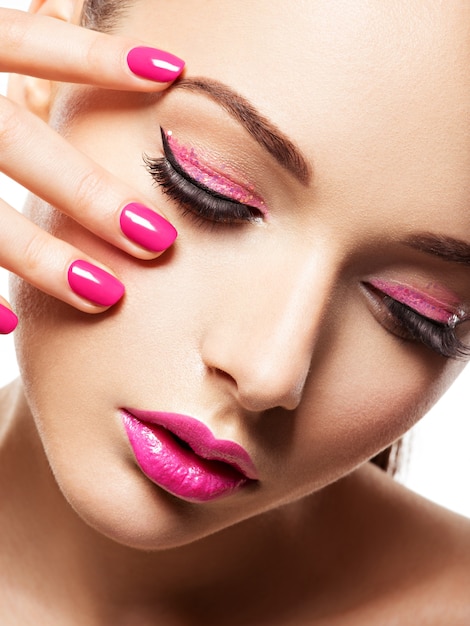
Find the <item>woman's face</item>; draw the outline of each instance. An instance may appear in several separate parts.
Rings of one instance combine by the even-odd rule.
[[[66,497],[81,516],[100,531],[125,544],[153,549],[182,544],[312,493],[349,472],[399,437],[427,410],[463,366],[436,353],[452,338],[452,325],[470,312],[469,249],[452,240],[470,241],[470,145],[469,10],[467,2],[330,2],[289,3],[271,0],[159,2],[140,0],[134,4],[117,30],[173,52],[187,60],[186,83],[162,96],[111,93],[77,86],[58,89],[51,122],[76,145],[147,196],[180,231],[175,247],[154,263],[141,262],[109,246],[36,199],[28,204],[37,220],[113,268],[128,288],[124,301],[108,313],[92,317],[39,294],[24,284],[16,284],[17,304],[23,323],[17,339],[27,392],[54,474]],[[197,503],[172,495],[149,480],[137,465],[120,410],[124,407],[192,416],[208,427],[216,438],[240,443],[253,460],[259,480],[224,497]],[[242,204],[208,196],[201,184]],[[411,336],[426,336],[427,346]]]

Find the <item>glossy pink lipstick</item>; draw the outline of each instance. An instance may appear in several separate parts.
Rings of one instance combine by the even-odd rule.
[[[177,414],[139,410],[131,408],[121,410],[124,426],[137,462],[145,475],[163,489],[180,498],[194,502],[205,502],[226,496],[257,479],[256,469],[248,453],[238,444],[232,441],[216,439],[206,426],[194,418]]]

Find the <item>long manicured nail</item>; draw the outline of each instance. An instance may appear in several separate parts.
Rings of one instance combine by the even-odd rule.
[[[183,70],[185,63],[183,60],[167,52],[159,50],[154,48],[141,46],[131,49],[127,57],[127,62],[130,69],[133,73],[143,78],[163,83],[175,80]]]
[[[149,208],[139,203],[129,203],[122,211],[120,217],[120,225],[123,233],[130,239],[141,246],[151,251],[160,252],[165,250],[172,245],[177,236],[177,231],[169,222]]]
[[[0,304],[0,334],[8,334],[14,331],[18,323],[18,319],[16,315],[9,308],[5,306]]]
[[[125,289],[124,285],[116,278],[102,269],[83,260],[77,260],[69,266],[68,275],[68,281],[71,288],[76,294],[100,306],[108,307],[114,305],[123,296]]]

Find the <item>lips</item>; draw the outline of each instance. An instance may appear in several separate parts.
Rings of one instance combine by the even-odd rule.
[[[121,413],[126,432],[138,464],[147,477],[168,492],[180,498],[194,502],[204,502],[227,496],[253,482],[257,479],[256,469],[249,455],[240,445],[230,441],[216,439],[206,426],[192,417],[176,414],[128,409],[124,409]]]

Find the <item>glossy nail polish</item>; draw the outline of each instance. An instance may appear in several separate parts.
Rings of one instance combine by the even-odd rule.
[[[177,235],[177,231],[169,222],[149,208],[139,203],[130,203],[122,211],[120,217],[120,224],[122,232],[130,239],[141,246],[151,251],[160,252],[165,250],[172,245],[175,240]]]
[[[8,334],[14,331],[18,323],[18,319],[16,315],[9,308],[5,306],[0,304],[0,334]]]
[[[108,307],[114,305],[123,296],[125,289],[123,284],[116,278],[102,269],[83,260],[77,260],[69,266],[68,275],[68,281],[71,288],[76,294],[100,306]]]
[[[183,70],[185,64],[183,60],[169,53],[154,48],[141,46],[131,49],[127,57],[127,62],[130,69],[133,73],[143,78],[163,83],[175,80]]]

